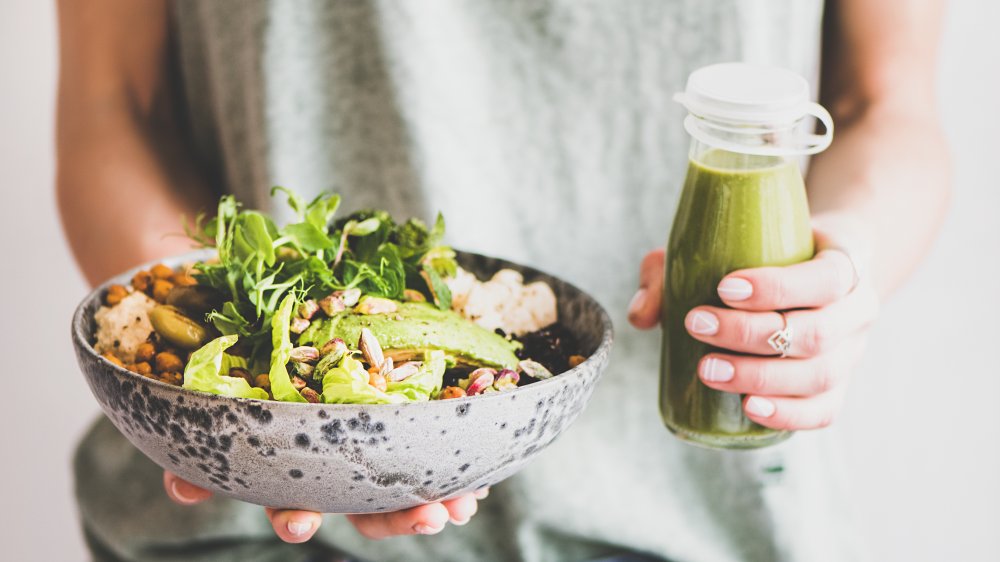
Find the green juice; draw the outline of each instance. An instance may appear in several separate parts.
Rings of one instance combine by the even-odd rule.
[[[662,314],[663,328],[660,398],[661,413],[666,426],[680,438],[705,446],[721,448],[753,448],[766,446],[786,439],[791,434],[766,428],[747,419],[742,412],[742,396],[710,389],[697,376],[698,361],[705,355],[718,349],[698,341],[689,335],[684,324],[686,314],[697,305],[723,306],[716,289],[722,278],[736,269],[789,265],[811,259],[814,251],[807,200],[802,176],[794,159],[776,156],[754,156],[714,149],[697,154],[690,162],[681,198],[668,243]]]

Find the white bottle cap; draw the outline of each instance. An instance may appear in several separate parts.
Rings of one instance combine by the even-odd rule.
[[[705,138],[705,127],[697,127],[697,123],[692,122],[697,133],[688,124],[692,117],[716,123],[720,131],[764,132],[793,127],[807,116],[812,116],[824,123],[825,131],[823,135],[803,134],[794,145],[759,147],[750,147],[750,153],[811,154],[824,150],[832,140],[833,125],[831,116],[823,107],[811,101],[808,82],[796,73],[783,68],[742,63],[723,63],[700,68],[689,76],[685,92],[676,94],[673,99],[685,106],[691,114],[685,124],[688,130],[696,139],[719,147],[718,137]]]

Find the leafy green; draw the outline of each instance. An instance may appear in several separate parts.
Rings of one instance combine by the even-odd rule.
[[[326,403],[359,403],[364,404],[397,403],[429,400],[431,396],[440,390],[446,366],[445,352],[436,350],[425,353],[424,361],[418,372],[401,381],[388,383],[386,391],[381,391],[369,384],[369,375],[361,362],[348,355],[343,358],[338,366],[325,372],[322,383],[323,387],[322,399]]]
[[[297,304],[294,295],[289,294],[284,298],[272,320],[272,350],[269,377],[272,394],[276,400],[294,402],[306,402],[305,398],[292,386],[291,379],[286,366],[289,361],[293,347],[290,340],[290,324],[292,312]]]
[[[183,388],[234,397],[268,399],[267,392],[262,389],[251,387],[245,379],[226,376],[231,367],[245,367],[247,362],[243,359],[223,352],[237,342],[238,336],[230,335],[216,338],[194,352],[185,367]]]
[[[324,403],[349,403],[362,404],[401,403],[407,401],[406,396],[399,394],[391,395],[381,391],[369,384],[369,375],[360,361],[346,355],[338,366],[326,372],[322,381],[323,388],[322,399]]]
[[[248,361],[256,373],[268,369],[275,399],[301,401],[303,397],[290,386],[287,365],[292,336],[288,335],[292,312],[304,299],[320,299],[339,289],[358,288],[366,295],[402,300],[406,289],[416,289],[443,310],[450,308],[450,294],[442,279],[454,273],[456,266],[452,250],[440,244],[446,227],[440,213],[431,229],[417,218],[398,224],[384,210],[363,210],[335,219],[341,200],[337,194],[323,193],[309,202],[288,188],[277,186],[270,191],[273,197],[282,196],[296,218],[279,229],[270,218],[258,211],[243,209],[232,195],[221,196],[215,217],[198,216],[188,236],[200,245],[217,249],[218,260],[198,263],[195,267],[199,283],[216,289],[225,296],[220,307],[206,314],[206,320],[226,336],[237,336],[249,353]]]
[[[423,363],[417,373],[397,382],[388,382],[386,393],[390,395],[403,395],[410,401],[426,401],[442,388],[443,376],[446,369],[446,357],[444,352],[439,350],[425,351]]]

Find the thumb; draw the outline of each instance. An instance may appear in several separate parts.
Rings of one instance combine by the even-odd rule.
[[[649,329],[654,327],[659,323],[660,305],[663,281],[665,254],[663,249],[657,249],[648,253],[641,262],[640,269],[639,289],[633,297],[628,310],[628,319],[633,326],[640,329]]]

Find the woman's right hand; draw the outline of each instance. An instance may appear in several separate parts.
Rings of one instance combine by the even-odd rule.
[[[449,521],[455,525],[465,525],[477,511],[478,501],[488,496],[489,489],[485,488],[450,500],[427,504],[396,512],[372,514],[350,514],[345,516],[362,536],[373,540],[405,535],[432,535],[441,532]],[[308,541],[316,533],[322,522],[322,514],[312,511],[265,508],[265,512],[277,536],[287,543],[300,543]],[[169,472],[165,472],[163,481],[167,496],[176,503],[187,506],[197,504],[212,498],[212,492],[194,485]]]

